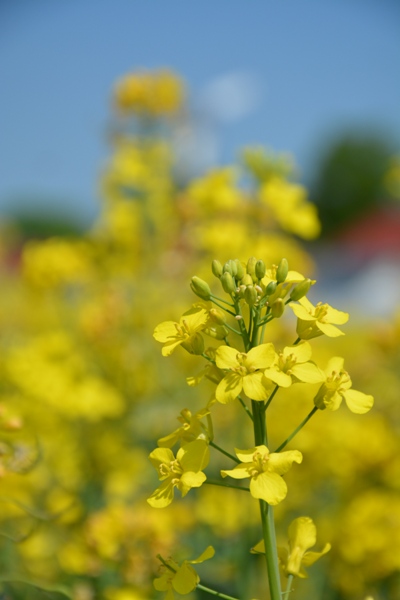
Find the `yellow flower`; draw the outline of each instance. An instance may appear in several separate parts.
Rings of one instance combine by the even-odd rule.
[[[291,467],[293,462],[302,463],[302,453],[296,450],[277,453],[270,453],[266,446],[261,445],[248,450],[241,450],[235,449],[236,456],[243,462],[231,470],[221,470],[222,477],[230,476],[235,479],[251,478],[250,485],[250,489],[251,495],[255,498],[264,500],[271,505],[275,505],[282,501],[287,495],[287,486],[282,477]]]
[[[273,365],[264,371],[264,375],[273,382],[282,387],[288,387],[293,383],[299,381],[309,383],[318,383],[325,380],[325,374],[314,363],[309,362],[312,352],[310,344],[304,342],[297,345],[284,348],[283,352],[276,354]]]
[[[192,353],[201,353],[204,346],[203,339],[199,331],[201,331],[208,320],[208,311],[200,308],[192,308],[183,315],[178,323],[171,321],[164,321],[155,328],[153,336],[156,340],[164,344],[162,351],[163,356],[167,356],[171,355],[175,348],[181,345],[188,351]]]
[[[275,356],[275,351],[272,343],[263,344],[252,349],[247,353],[242,353],[232,347],[226,346],[219,347],[216,352],[216,363],[219,368],[229,370],[217,387],[216,392],[216,397],[218,401],[224,404],[234,400],[240,393],[243,389],[246,395],[253,400],[266,400],[270,392],[270,387],[261,370],[268,367],[273,363]]]
[[[345,324],[348,320],[349,314],[338,310],[325,303],[326,304],[318,303],[315,307],[305,296],[298,301],[298,304],[290,303],[289,305],[292,309],[294,313],[298,318],[297,327],[297,333],[300,338],[308,340],[324,334],[330,337],[337,337],[345,334],[334,325],[339,324]]]
[[[182,446],[197,439],[202,439],[207,442],[211,436],[211,432],[200,420],[207,416],[210,428],[211,423],[210,412],[208,408],[205,408],[193,414],[187,409],[182,410],[178,419],[183,425],[170,434],[158,440],[158,445],[161,447],[166,447],[171,448],[179,439]]]
[[[344,369],[344,359],[340,357],[331,358],[325,371],[327,377],[326,382],[322,385],[314,399],[315,406],[322,410],[326,408],[333,411],[338,409],[343,399],[344,399],[348,407],[353,413],[362,414],[367,412],[372,408],[374,401],[374,397],[352,389],[352,382],[350,376]]]
[[[288,529],[289,543],[289,549],[280,547],[278,549],[278,555],[282,569],[286,576],[293,575],[302,578],[309,577],[302,566],[310,566],[331,549],[331,545],[328,542],[320,552],[308,552],[308,549],[314,546],[316,542],[316,526],[310,517],[298,517],[292,521]],[[252,553],[265,553],[265,548],[264,539],[252,549]]]
[[[196,440],[187,444],[177,451],[176,459],[173,453],[169,448],[156,448],[149,456],[153,466],[157,469],[160,481],[163,482],[147,500],[150,505],[157,508],[162,508],[167,506],[172,502],[174,495],[174,488],[177,487],[181,492],[183,497],[194,487],[200,487],[206,479],[205,474],[201,471],[208,465],[209,459],[209,451],[207,443],[202,440]]]
[[[188,594],[194,590],[200,581],[200,578],[194,569],[191,565],[200,563],[214,556],[215,552],[213,546],[208,546],[204,552],[196,559],[190,561],[186,560],[180,565],[171,559],[165,562],[162,567],[163,571],[162,575],[154,580],[153,584],[157,591],[166,591],[165,600],[173,600],[175,591],[179,594],[184,595]]]

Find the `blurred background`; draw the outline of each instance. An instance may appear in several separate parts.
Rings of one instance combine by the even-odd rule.
[[[181,547],[201,550],[217,536],[222,557],[207,581],[222,583],[227,594],[261,593],[251,582],[257,567],[234,541],[247,535],[249,547],[259,540],[247,504],[239,505],[234,497],[224,525],[211,490],[200,491],[203,511],[193,501],[155,514],[143,502],[156,482],[146,460],[157,439],[173,430],[182,402],[201,409],[205,390],[188,390],[184,378],[201,368],[190,355],[161,360],[151,332],[162,319],[177,319],[192,301],[187,283],[193,274],[211,278],[210,260],[258,256],[270,264],[286,255],[291,267],[319,280],[310,296],[352,313],[345,341],[333,340],[333,351],[345,356],[356,388],[376,396],[376,408],[367,416],[320,414],[300,442],[306,456],[324,456],[291,484],[310,488],[295,495],[279,516],[283,540],[287,523],[307,508],[334,550],[293,598],[353,599],[396,600],[400,595],[399,340],[400,262],[400,4],[395,0],[297,0],[215,3],[143,3],[126,0],[21,0],[0,2],[0,248],[2,291],[0,314],[2,353],[0,411],[0,500],[4,505],[0,531],[4,599],[69,596],[75,600],[141,600],[154,597],[151,580],[157,568],[154,555]],[[233,418],[217,410],[214,421],[229,444],[235,444]],[[310,399],[302,392],[291,419],[303,418]],[[235,563],[246,565],[244,581],[232,583]],[[317,340],[322,366],[331,347]],[[273,338],[291,341],[286,325]],[[288,424],[277,426],[276,441],[287,433]]]

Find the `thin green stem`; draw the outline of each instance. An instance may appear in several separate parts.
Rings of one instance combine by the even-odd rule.
[[[241,331],[239,331],[233,327],[228,324],[229,323],[224,323],[224,326],[228,328],[230,330],[238,335],[242,336],[243,335]]]
[[[209,441],[209,445],[211,446],[229,458],[238,463],[242,462],[236,457],[226,451],[220,447],[212,441]]]
[[[287,600],[292,590],[292,585],[294,576],[291,574],[288,575],[288,580],[286,590],[282,595],[282,600]]]
[[[217,300],[226,304],[232,307],[234,306],[233,304],[229,302],[222,298],[216,296],[212,294],[211,293],[210,297],[212,301]]]
[[[263,535],[265,547],[265,552],[271,600],[281,600],[281,590],[279,569],[273,510],[272,506],[268,504],[263,500],[259,500]],[[252,405],[254,420],[254,430],[255,444],[268,446],[268,442],[264,406],[262,403],[253,400]]]
[[[216,364],[215,360],[214,360],[205,353],[204,352],[200,355],[208,361],[215,365]]]
[[[242,491],[250,492],[250,488],[244,487],[236,486],[232,484],[224,483],[226,482],[222,481],[208,479],[204,481],[204,484],[206,484],[218,486],[223,487],[230,488]]]
[[[266,402],[264,406],[264,410],[266,411],[275,395],[279,388],[279,384],[278,386],[277,384],[275,388]]]
[[[215,596],[216,597],[221,598],[227,600],[239,600],[233,597],[211,589],[201,584],[197,584],[197,588],[210,594]]]
[[[217,302],[216,301],[213,297],[211,297],[211,301],[217,306],[226,312],[233,316],[235,316],[235,313],[234,313],[228,309]],[[231,304],[227,303],[229,306],[233,306]]]
[[[297,434],[306,424],[311,418],[319,409],[315,406],[305,418],[288,437],[274,452],[276,453],[281,451]]]
[[[252,414],[250,410],[244,401],[239,394],[238,399],[239,401],[242,405],[244,409],[252,421],[254,421],[253,415]]]
[[[293,345],[297,345],[301,340],[301,339],[299,336],[294,343],[293,344]]]

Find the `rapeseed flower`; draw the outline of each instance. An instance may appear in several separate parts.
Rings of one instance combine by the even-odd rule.
[[[236,479],[251,478],[250,485],[250,493],[254,498],[264,500],[271,505],[276,505],[286,497],[287,493],[287,486],[282,477],[292,466],[293,462],[302,463],[302,453],[296,450],[277,453],[270,453],[269,449],[264,445],[260,445],[251,449],[245,450],[235,449],[235,452],[241,463],[231,470],[221,470],[222,477],[228,476]]]
[[[185,349],[191,353],[201,353],[204,348],[203,338],[199,332],[203,329],[209,318],[208,311],[201,308],[193,308],[186,312],[180,319],[179,323],[171,321],[167,321],[163,322],[156,327],[154,331],[153,336],[156,340],[164,344],[162,351],[162,356],[170,356],[177,346],[182,345]]]
[[[349,314],[338,310],[325,303],[326,304],[319,303],[315,306],[305,297],[298,299],[298,304],[290,303],[289,305],[298,319],[296,332],[300,338],[306,340],[325,334],[329,337],[337,337],[344,334],[341,330],[334,326],[344,324],[349,320]]]
[[[226,346],[220,346],[216,352],[216,364],[218,368],[228,370],[228,372],[220,382],[217,387],[216,392],[216,397],[218,401],[224,404],[234,400],[240,393],[243,389],[246,395],[253,400],[266,400],[270,392],[270,387],[269,382],[265,378],[262,370],[272,365],[275,358],[275,351],[272,343],[266,343],[258,346],[252,349],[247,353],[243,353],[232,347]]]
[[[188,560],[183,561],[181,565],[171,559],[164,561],[162,567],[163,571],[162,575],[153,581],[154,586],[157,591],[166,591],[165,600],[173,600],[174,596],[174,591],[181,595],[186,595],[193,591],[200,581],[200,578],[194,569],[191,565],[201,563],[208,559],[212,558],[216,552],[212,546],[208,546],[204,552],[196,559],[190,561]]]
[[[186,408],[182,410],[178,419],[183,425],[170,434],[158,440],[158,446],[170,448],[178,441],[180,441],[182,446],[197,439],[209,440],[211,436],[210,425],[210,412],[208,408],[203,409],[193,414],[190,410]],[[207,429],[206,425],[200,420],[207,416],[209,424],[209,429]]]
[[[309,383],[318,383],[325,380],[325,373],[313,363],[309,361],[312,353],[311,346],[306,342],[297,345],[285,347],[282,352],[276,353],[273,365],[264,371],[264,375],[269,379],[281,387],[288,387],[297,381]]]
[[[149,456],[153,466],[157,469],[160,481],[163,482],[147,500],[150,505],[157,508],[162,508],[167,506],[172,502],[174,495],[174,488],[177,487],[181,492],[183,497],[194,487],[200,487],[206,478],[205,474],[201,471],[208,465],[209,459],[209,451],[207,443],[202,440],[196,440],[187,444],[178,450],[176,458],[173,453],[169,448],[156,448]]]
[[[326,375],[326,382],[322,385],[314,399],[315,406],[322,410],[326,408],[333,411],[338,409],[343,399],[344,399],[348,407],[353,413],[362,414],[367,412],[372,408],[374,401],[374,397],[352,389],[352,382],[350,376],[344,369],[344,359],[340,357],[334,357],[329,360],[328,365],[325,371]]]

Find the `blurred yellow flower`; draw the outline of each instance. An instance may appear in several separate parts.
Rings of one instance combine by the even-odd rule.
[[[162,575],[154,580],[154,586],[157,591],[163,591],[167,592],[164,600],[173,600],[174,596],[174,591],[181,595],[186,595],[195,589],[201,579],[191,565],[201,563],[213,557],[215,553],[213,546],[208,546],[204,552],[196,559],[190,561],[186,560],[180,565],[173,560],[163,561],[163,566],[161,567],[163,571]]]

